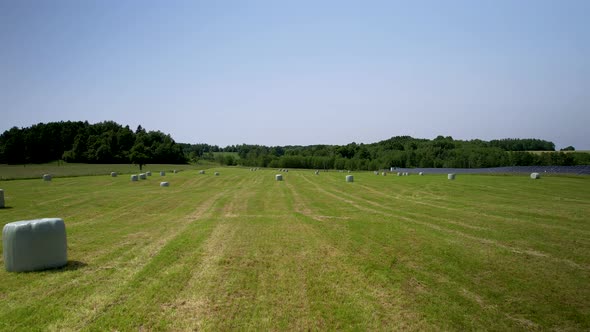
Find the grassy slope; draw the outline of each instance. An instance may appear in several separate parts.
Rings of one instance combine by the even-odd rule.
[[[70,265],[64,269],[18,274],[0,271],[0,330],[41,329],[136,330],[140,328],[172,330],[200,328],[210,330],[245,329],[486,329],[497,330],[539,328],[566,329],[590,329],[590,224],[590,177],[545,177],[538,181],[516,176],[460,176],[454,181],[447,181],[445,176],[382,177],[367,173],[355,174],[355,183],[345,183],[343,173],[331,172],[316,176],[310,171],[290,171],[283,182],[274,181],[275,170],[220,169],[221,176],[201,175],[189,171],[165,176],[170,188],[159,188],[159,175],[134,184],[126,177],[97,177],[57,178],[49,184],[37,179],[1,182],[9,209],[0,210],[0,224],[23,219],[58,216],[66,220]]]

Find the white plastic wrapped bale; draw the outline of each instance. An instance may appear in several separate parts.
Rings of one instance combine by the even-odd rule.
[[[381,176],[385,176],[388,174],[385,172],[380,173],[383,175]]]
[[[283,176],[280,174],[276,174],[275,177],[276,181],[281,181],[283,180]]]
[[[379,172],[378,171],[374,171],[374,175],[379,175]]]
[[[530,177],[532,178],[530,179],[540,179],[540,174],[536,172],[532,172],[534,173],[531,173]]]
[[[160,187],[169,187],[169,182],[160,182]]]
[[[147,178],[146,174],[144,173],[140,173],[139,175],[139,179],[144,180],[148,179]]]
[[[146,176],[152,176],[152,175],[151,171],[147,171],[146,174]]]
[[[204,170],[200,170],[199,173],[200,174],[205,174],[205,171]]]
[[[3,255],[6,271],[11,272],[17,272],[34,271],[63,266],[67,264],[67,243],[65,225],[62,219],[58,218],[43,218],[45,219],[29,220],[12,222],[5,225],[2,232],[3,250]]]
[[[423,172],[419,172],[419,175],[422,176],[423,174]]]
[[[456,175],[454,173],[450,173],[449,175],[448,173],[448,180],[455,180]]]
[[[316,170],[315,173],[315,175],[319,175],[319,170]]]
[[[221,174],[218,172],[214,172],[214,176],[218,176]]]
[[[166,175],[165,171],[160,171],[160,176],[165,176]]]
[[[0,189],[0,208],[4,208],[5,206],[4,194],[4,190],[2,189]]]
[[[138,175],[137,175],[133,174],[135,175],[131,175],[131,181],[138,181]]]
[[[44,174],[43,176],[43,180],[46,181],[51,181],[52,179],[52,175],[48,174]]]
[[[117,172],[111,172],[111,177],[117,177],[118,173],[117,175]]]
[[[346,178],[346,182],[353,182],[354,180],[354,179],[353,175],[347,175]]]
[[[397,172],[397,176],[401,176],[402,175],[401,172]]]

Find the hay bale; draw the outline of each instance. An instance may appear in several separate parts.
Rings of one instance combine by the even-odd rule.
[[[454,173],[450,173],[449,175],[448,173],[448,180],[455,180],[456,175]]]
[[[374,175],[378,175],[380,173],[378,171],[374,171]]]
[[[137,175],[133,174],[135,175],[131,175],[131,181],[138,181],[138,175]]]
[[[381,174],[382,176],[386,176],[388,174],[386,172],[382,172]]]
[[[200,174],[205,174],[205,171],[204,170],[200,170],[199,173]]]
[[[315,175],[319,175],[319,170],[316,170],[315,173]]]
[[[354,179],[353,175],[347,175],[346,178],[346,182],[353,182],[354,180]]]
[[[169,182],[160,182],[160,187],[169,187]]]
[[[43,176],[43,180],[46,181],[51,181],[52,179],[52,175],[48,174],[44,174]]]
[[[530,174],[531,179],[540,179],[540,174],[536,172],[534,172]]]
[[[173,170],[173,173],[176,174],[177,172],[177,170]]]
[[[401,172],[397,172],[397,176],[401,176]]]
[[[5,208],[4,191],[3,189],[0,189],[0,208]]]
[[[117,177],[118,173],[117,175],[117,172],[111,172],[111,177]]]
[[[165,171],[160,171],[160,176],[165,176],[166,175]]]
[[[423,172],[419,172],[419,175],[422,176],[423,174]]]
[[[275,177],[276,181],[283,181],[283,176],[280,174],[276,174]]]
[[[214,176],[218,176],[221,174],[218,172],[214,172]]]
[[[147,178],[146,174],[144,173],[140,173],[139,175],[139,179],[144,180],[148,179]]]
[[[152,175],[151,171],[147,171],[146,174],[148,176],[152,176]]]
[[[42,219],[18,221],[9,223],[4,226],[2,234],[3,246],[3,254],[6,271],[11,272],[35,271],[50,268],[54,268],[63,266],[67,264],[67,245],[65,225],[62,219],[58,218],[46,218]]]

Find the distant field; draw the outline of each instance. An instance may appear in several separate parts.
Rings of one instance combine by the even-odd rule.
[[[35,178],[41,178],[43,174],[51,174],[55,177],[74,176],[99,175],[109,174],[114,171],[123,174],[131,174],[140,172],[139,166],[128,164],[71,164],[60,162],[51,162],[53,163],[41,164],[13,165],[4,165],[0,164],[0,180]],[[143,166],[143,171],[151,170],[153,172],[166,171],[195,169],[196,166],[190,165],[152,164]]]
[[[525,151],[527,152],[535,154],[550,153],[556,153],[560,152],[567,153],[590,153],[590,150],[578,150],[574,151]]]
[[[128,177],[99,176],[59,178],[47,183],[39,179],[0,181],[9,208],[0,210],[0,226],[15,220],[58,216],[66,221],[70,264],[66,268],[34,273],[8,273],[0,269],[0,330],[140,330],[499,330],[590,330],[590,177],[547,176],[535,181],[526,176],[458,175],[456,181],[448,181],[445,175],[376,176],[371,173],[354,173],[355,183],[344,183],[345,173],[292,170],[283,174],[285,182],[274,181],[275,170],[250,171],[238,168],[218,168],[201,175],[192,170],[132,183]],[[171,183],[169,188],[158,187],[162,178]]]

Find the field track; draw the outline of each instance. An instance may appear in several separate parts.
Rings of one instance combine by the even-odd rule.
[[[66,178],[2,181],[0,187],[5,190],[7,209],[0,209],[0,225],[19,220],[46,217],[63,217],[67,227],[69,264],[65,268],[33,273],[10,273],[0,270],[0,330],[353,330],[590,330],[590,177],[545,176],[537,181],[524,176],[459,175],[455,181],[448,181],[444,175],[376,176],[371,172],[353,173],[356,182],[346,184],[343,173],[290,170],[279,183],[273,179],[278,170],[217,169],[222,175],[213,176],[213,168],[200,176],[195,169],[160,177],[156,169],[148,180],[131,183],[128,175],[112,178],[108,175]],[[159,187],[159,181],[170,181],[168,189]]]

